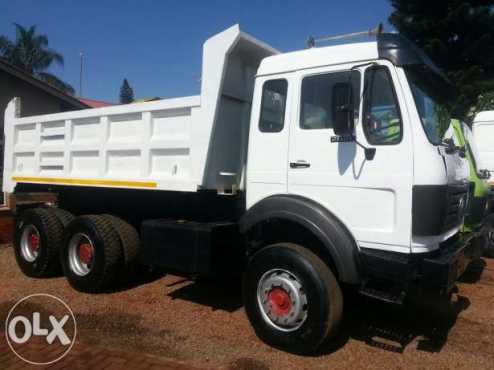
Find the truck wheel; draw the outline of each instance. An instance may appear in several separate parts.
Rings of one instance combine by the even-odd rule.
[[[63,243],[63,226],[59,219],[51,208],[33,208],[25,211],[18,217],[16,227],[14,238],[14,250],[16,259],[19,266],[25,275],[36,278],[53,276],[60,272],[59,255],[59,251]]]
[[[494,258],[494,229],[491,225],[491,229],[488,231],[487,235],[487,239],[486,246],[484,250],[484,253],[487,257]]]
[[[335,334],[341,320],[343,305],[343,297],[339,286],[332,272],[320,258],[310,251],[296,244],[280,243],[262,249],[254,255],[248,265],[244,280],[244,297],[246,313],[255,331],[259,338],[270,345],[290,352],[302,354],[314,352],[326,338]]]
[[[122,219],[112,215],[105,214],[101,216],[108,219],[112,224],[114,228],[118,234],[123,250],[125,264],[129,265],[135,262],[139,252],[140,242],[139,234],[135,228],[127,222]]]
[[[64,273],[72,287],[79,291],[95,293],[107,290],[116,280],[123,261],[122,248],[118,234],[110,220],[102,216],[90,215],[75,218],[67,227],[65,235],[65,242],[62,249],[61,258]]]
[[[494,214],[491,213],[485,218],[484,223],[486,242],[484,250],[484,255],[491,258],[494,258]]]
[[[76,217],[71,213],[65,210],[58,208],[51,208],[62,224],[64,228]]]

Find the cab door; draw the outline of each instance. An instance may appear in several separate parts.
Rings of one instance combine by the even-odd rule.
[[[298,72],[295,81],[297,93],[293,94],[288,156],[289,161],[287,183],[288,192],[314,200],[325,207],[346,225],[361,247],[410,252],[412,182],[413,178],[413,157],[410,130],[406,130],[407,122],[403,113],[404,101],[394,66],[385,63],[356,67],[350,72],[350,68],[334,67]],[[350,91],[341,87],[345,84],[351,84],[355,126],[354,135],[347,137],[336,136],[333,129],[334,105],[339,91]],[[375,148],[375,157],[366,159],[363,147]]]
[[[246,203],[248,209],[261,200],[272,195],[286,194],[287,188],[288,149],[289,135],[289,118],[291,114],[290,95],[293,90],[289,75],[258,77],[255,88],[249,138]]]

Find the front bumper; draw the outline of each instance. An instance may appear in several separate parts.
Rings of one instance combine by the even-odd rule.
[[[361,248],[360,253],[360,260],[366,284],[376,285],[389,289],[406,293],[417,290],[431,292],[442,295],[450,293],[458,279],[464,273],[470,262],[480,257],[482,251],[479,243],[468,243],[457,234],[441,244],[437,250],[429,253],[406,254]]]
[[[482,252],[480,243],[467,242],[460,238],[455,238],[457,239],[443,245],[436,251],[423,258],[419,265],[419,286],[424,289],[438,290],[442,293],[449,293],[455,285],[456,281],[463,275],[470,262],[480,257]]]

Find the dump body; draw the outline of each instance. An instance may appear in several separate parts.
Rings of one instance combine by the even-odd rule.
[[[242,178],[247,148],[248,126],[255,74],[261,59],[278,52],[241,31],[237,25],[209,39],[204,43],[201,94],[196,96],[78,111],[66,113],[20,118],[20,101],[12,101],[5,113],[5,136],[4,191],[12,192],[18,182],[32,183],[167,190],[188,192],[203,189],[213,189],[219,192],[233,192],[243,186]]]

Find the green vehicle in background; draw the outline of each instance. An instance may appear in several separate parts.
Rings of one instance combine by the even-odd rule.
[[[484,250],[486,255],[494,258],[494,212],[493,193],[487,181],[490,177],[489,171],[478,168],[479,163],[472,131],[466,124],[454,118],[451,122],[451,128],[453,132],[455,145],[465,152],[465,157],[468,163],[469,171],[469,180],[473,188],[469,202],[469,206],[463,227],[463,233],[468,239],[468,235],[476,235],[473,242],[478,242],[484,244]]]

